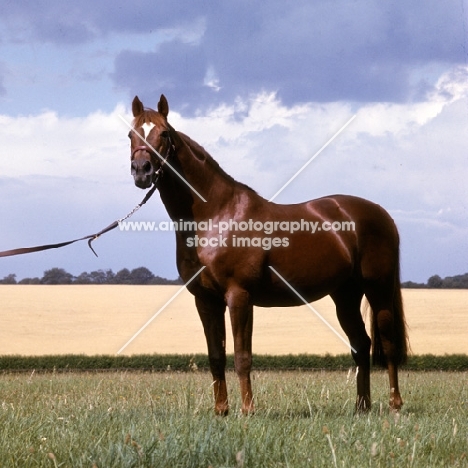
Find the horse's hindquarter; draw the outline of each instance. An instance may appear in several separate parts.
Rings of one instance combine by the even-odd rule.
[[[310,231],[299,231],[287,234],[289,242],[288,248],[271,249],[268,254],[268,266],[272,266],[288,283],[308,301],[316,300],[331,293],[351,278],[358,282],[364,279],[387,278],[393,280],[395,269],[398,263],[398,234],[393,221],[386,211],[379,206],[367,200],[351,196],[335,195],[296,205],[278,205],[278,214],[283,217],[289,216],[296,220],[312,222]],[[275,305],[278,300],[288,302],[288,297],[295,302],[296,298],[290,289],[278,275],[270,269],[266,270],[262,285],[254,296],[257,304],[262,306]]]
[[[263,306],[274,305],[279,301],[291,305],[300,304],[301,300],[291,290],[285,281],[308,301],[316,300],[329,294],[353,274],[357,247],[356,233],[352,226],[350,217],[332,197],[328,197],[296,205],[276,205],[275,217],[289,221],[290,232],[283,233],[287,240],[287,247],[272,248],[268,253],[263,286],[254,296],[257,304]],[[299,226],[298,230],[292,231]]]

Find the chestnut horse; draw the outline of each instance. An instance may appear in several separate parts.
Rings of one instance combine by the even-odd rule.
[[[253,306],[297,306],[303,303],[292,289],[309,303],[330,294],[335,304],[339,322],[349,340],[353,359],[358,367],[356,410],[364,411],[370,410],[370,351],[372,343],[373,361],[388,368],[390,383],[390,408],[397,410],[403,405],[399,390],[397,367],[406,361],[408,347],[399,276],[399,237],[395,224],[387,212],[377,204],[354,196],[334,195],[298,204],[282,205],[267,201],[250,188],[229,176],[201,146],[182,133],[173,129],[167,120],[169,108],[166,98],[162,94],[156,111],[145,107],[136,96],[132,102],[133,128],[129,135],[131,142],[131,169],[135,184],[143,189],[156,185],[169,216],[179,228],[176,232],[176,258],[178,271],[185,283],[195,276],[187,287],[193,295],[207,341],[210,367],[214,382],[215,413],[226,415],[229,409],[225,375],[226,353],[225,309],[227,305],[231,318],[235,357],[235,369],[240,382],[243,413],[255,411],[251,385]],[[360,309],[364,294],[371,308],[371,340],[366,332]],[[354,226],[354,230],[335,230],[336,222]],[[298,230],[285,232],[284,227],[293,224]],[[313,234],[306,224],[320,226]],[[268,226],[270,230],[259,232],[261,226]],[[230,227],[221,234],[219,226]]]

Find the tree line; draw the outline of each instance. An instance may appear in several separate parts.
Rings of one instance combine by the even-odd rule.
[[[417,283],[410,281],[402,283],[402,288],[409,288],[420,289],[424,288],[431,289],[468,289],[468,272],[462,275],[450,276],[442,278],[438,275],[434,275],[430,277],[426,283]]]
[[[119,284],[138,285],[174,285],[183,284],[181,279],[172,280],[154,275],[147,267],[140,267],[132,270],[125,268],[115,273],[111,269],[88,272],[84,272],[77,276],[75,276],[61,268],[53,268],[45,271],[42,277],[25,278],[18,281],[15,274],[9,274],[0,280],[0,284],[23,284],[46,285],[66,285],[70,284],[85,285]]]
[[[42,284],[46,285],[69,284],[118,284],[141,285],[178,285],[183,284],[181,278],[173,280],[154,275],[150,270],[145,267],[140,267],[132,270],[131,271],[125,268],[115,273],[111,269],[88,272],[84,272],[77,276],[71,274],[61,268],[54,268],[45,271],[43,277],[25,278],[18,281],[15,274],[9,274],[0,280],[0,284]],[[468,289],[468,273],[465,274],[442,278],[438,275],[431,276],[426,283],[418,283],[410,281],[401,283],[403,288],[424,289]]]

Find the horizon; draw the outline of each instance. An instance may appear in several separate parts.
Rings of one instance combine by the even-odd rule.
[[[73,281],[84,275],[90,275],[93,273],[110,273],[115,276],[126,270],[130,273],[132,273],[136,270],[146,269],[155,279],[157,278],[171,282],[175,282],[181,280],[179,275],[175,278],[170,278],[156,274],[143,264],[138,267],[130,269],[125,267],[115,272],[111,269],[102,269],[90,271],[83,271],[78,274],[72,273],[60,267],[53,267],[44,271],[42,276],[27,276],[17,280],[17,275],[13,272],[0,279],[0,285],[5,284],[19,284],[23,281],[28,280],[42,280],[47,274],[54,270],[61,270],[65,273],[70,275],[72,280],[72,284],[80,284]],[[426,282],[419,282],[411,280],[400,281],[403,288],[408,288],[411,284],[415,286],[428,286],[431,290],[440,286],[429,286],[432,280],[439,278],[442,282],[459,278],[468,277],[468,270],[467,272],[450,276],[441,277],[437,273],[427,278]],[[1,283],[11,277],[15,277],[15,283]],[[468,289],[468,282],[467,285],[460,288],[453,288],[456,289]],[[441,286],[441,288],[451,289],[453,287]],[[64,284],[66,283],[60,283],[57,285]],[[44,285],[44,282],[39,284]],[[34,283],[35,285],[40,283]]]

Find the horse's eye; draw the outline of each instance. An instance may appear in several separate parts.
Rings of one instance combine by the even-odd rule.
[[[168,138],[169,136],[169,132],[167,131],[163,131],[161,134],[162,137],[164,138]]]

